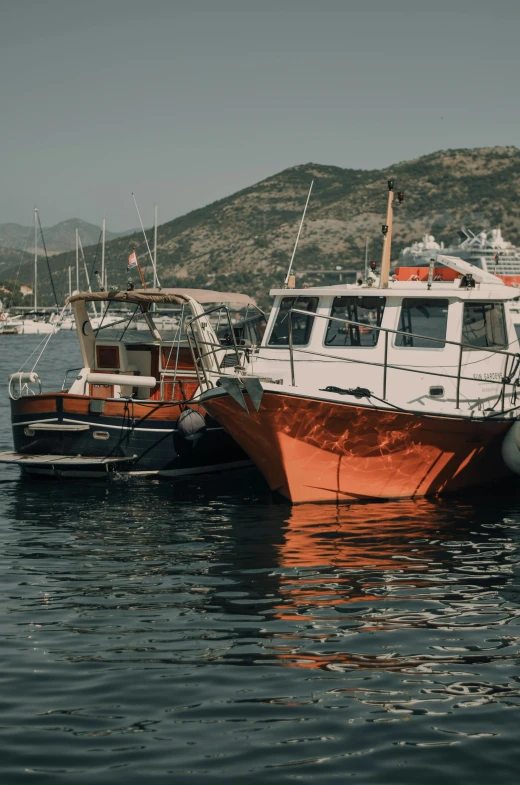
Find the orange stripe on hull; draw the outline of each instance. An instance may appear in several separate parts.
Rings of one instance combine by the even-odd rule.
[[[249,414],[228,396],[215,397],[204,403],[204,407],[230,434],[248,454],[263,474],[272,489],[280,492],[293,502],[349,501],[376,498],[410,498],[456,491],[510,474],[501,458],[501,443],[511,423],[495,422],[479,422],[434,416],[426,416],[295,397],[280,393],[264,392],[261,408],[257,414],[251,405]]]
[[[187,406],[192,409],[200,412],[204,417],[204,410],[197,404],[192,404],[188,401],[184,402],[152,401],[142,404],[134,400],[106,400],[103,413],[95,416],[101,421],[103,416],[127,419],[129,414],[136,420],[140,419],[155,420],[159,421],[176,419]],[[83,396],[66,393],[49,393],[22,398],[12,401],[12,413],[16,415],[29,416],[36,414],[55,414],[58,410],[57,401],[61,399],[63,416],[78,415],[89,415],[92,396]]]

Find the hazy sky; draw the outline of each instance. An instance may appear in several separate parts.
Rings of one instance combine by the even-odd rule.
[[[76,216],[97,224],[106,213],[108,229],[123,229],[138,225],[131,194],[134,190],[146,225],[153,222],[153,203],[158,202],[161,222],[220,198],[289,166],[311,161],[345,167],[376,168],[445,148],[520,144],[520,0],[442,0],[254,0],[140,0],[1,0],[0,5],[0,121],[1,155],[0,222],[30,223],[34,204],[38,204],[44,226]]]

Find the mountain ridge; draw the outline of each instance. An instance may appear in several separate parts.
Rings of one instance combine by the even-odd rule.
[[[76,227],[80,232],[81,240],[84,246],[89,246],[97,243],[101,232],[102,228],[78,218],[71,218],[60,222],[50,227],[42,227],[45,246],[49,255],[53,255],[75,249],[75,235]],[[13,251],[26,251],[34,254],[34,226],[26,226],[13,222],[0,223],[0,249],[9,249]],[[128,230],[124,232],[113,232],[106,229],[106,241],[130,234],[136,230]],[[38,250],[40,255],[44,255],[43,243],[40,231],[38,229]]]
[[[158,268],[162,285],[204,287],[241,290],[257,297],[263,305],[269,304],[268,289],[281,284],[289,262],[310,183],[315,181],[294,264],[299,283],[337,283],[337,279],[324,272],[339,267],[354,273],[363,268],[366,238],[369,238],[369,256],[379,261],[382,247],[381,227],[385,219],[388,178],[396,179],[396,189],[405,191],[405,202],[395,211],[392,259],[397,259],[400,249],[428,232],[447,243],[455,242],[461,224],[479,231],[500,224],[505,238],[520,246],[520,149],[507,147],[442,150],[380,169],[350,169],[310,162],[285,169],[233,194],[160,225],[158,229]],[[126,261],[134,246],[150,283],[152,276],[146,245],[141,232],[107,242],[105,256],[111,285],[126,286]],[[58,287],[63,294],[67,265],[71,264],[70,254],[60,254],[52,258],[51,263],[61,282]],[[31,286],[31,273],[27,264],[21,263],[20,279]],[[84,249],[88,265],[94,265],[95,245]],[[154,230],[147,230],[150,247]]]

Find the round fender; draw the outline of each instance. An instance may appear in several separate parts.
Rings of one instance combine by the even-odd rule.
[[[505,464],[515,474],[520,475],[520,422],[516,420],[508,431],[502,443],[502,456]]]
[[[204,417],[201,414],[190,408],[187,408],[179,417],[177,421],[177,431],[179,435],[189,441],[193,441],[197,440],[202,436],[206,429],[206,425]]]

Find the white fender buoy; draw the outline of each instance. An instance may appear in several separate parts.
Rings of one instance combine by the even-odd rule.
[[[188,441],[196,441],[203,435],[206,429],[206,425],[204,417],[198,412],[188,407],[184,412],[182,412],[177,421],[177,433]]]
[[[520,476],[520,421],[516,420],[508,431],[502,443],[502,455],[504,462],[509,469],[516,474]]]

